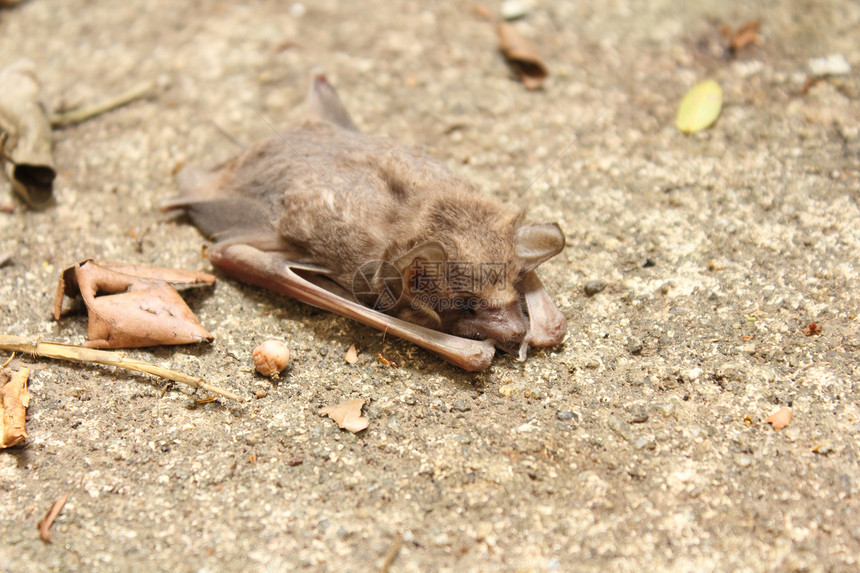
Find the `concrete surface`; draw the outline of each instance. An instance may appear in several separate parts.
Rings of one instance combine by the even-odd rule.
[[[516,28],[532,40],[554,73],[543,91],[529,92],[512,79],[496,50],[494,29],[465,2],[225,2],[31,0],[0,13],[0,66],[25,55],[37,62],[46,104],[52,109],[91,103],[149,79],[158,81],[159,95],[55,133],[56,204],[43,211],[28,210],[2,185],[0,200],[17,208],[0,216],[0,252],[12,251],[12,262],[0,269],[0,332],[80,343],[87,333],[83,314],[54,323],[49,309],[60,270],[86,257],[210,270],[200,251],[205,240],[186,221],[156,212],[156,204],[174,193],[173,168],[230,155],[237,149],[224,132],[246,144],[271,132],[256,112],[277,123],[298,118],[310,67],[325,67],[361,129],[421,144],[494,196],[524,204],[534,219],[559,221],[569,240],[564,253],[544,266],[542,277],[570,322],[564,345],[534,355],[523,365],[501,355],[486,374],[461,373],[420,349],[341,318],[221,277],[213,290],[189,293],[190,306],[215,336],[213,344],[137,351],[129,354],[205,377],[249,398],[241,405],[221,401],[197,406],[189,391],[145,376],[24,357],[34,368],[27,445],[0,453],[0,571],[371,571],[379,569],[399,534],[403,541],[390,571],[855,571],[860,553],[860,331],[860,238],[859,5],[848,0],[696,3],[653,0],[536,2]],[[689,87],[705,77],[719,81],[726,97],[722,115],[710,131],[686,137],[673,130],[675,106]],[[275,383],[251,373],[250,349],[271,336],[287,339],[294,354],[291,371]],[[369,428],[360,435],[345,434],[317,409],[356,397],[368,399]],[[718,29],[761,17],[765,42],[728,59]],[[843,54],[855,71],[805,87],[809,57]],[[45,545],[35,528],[54,498],[71,494]],[[783,405],[794,411],[790,427],[776,433],[763,419]],[[341,358],[351,343],[364,350],[354,367]],[[589,280],[607,283],[601,293],[585,295]],[[823,328],[816,336],[801,332],[812,320]],[[400,367],[381,364],[377,352]]]

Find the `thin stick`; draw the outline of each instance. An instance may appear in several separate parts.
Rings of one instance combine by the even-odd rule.
[[[64,506],[68,498],[68,494],[64,494],[55,500],[43,519],[38,524],[38,530],[41,539],[47,543],[52,543],[52,539],[50,535],[50,529],[59,514]]]
[[[80,123],[97,116],[117,108],[121,107],[138,99],[148,97],[154,90],[156,86],[154,82],[151,81],[140,84],[119,95],[87,107],[81,107],[67,112],[51,114],[50,121],[52,127],[57,128]]]
[[[402,534],[398,532],[396,535],[392,545],[386,555],[382,566],[379,573],[388,573],[391,566],[401,547],[402,541]]]
[[[239,396],[217,386],[207,383],[204,379],[190,376],[149,363],[131,358],[126,357],[124,353],[114,352],[58,343],[36,341],[22,337],[7,335],[0,335],[0,350],[16,351],[38,356],[75,362],[85,362],[113,366],[129,370],[146,373],[208,391],[238,401],[242,401]]]

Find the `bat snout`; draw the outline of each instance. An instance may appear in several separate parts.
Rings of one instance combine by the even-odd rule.
[[[484,338],[506,343],[521,343],[528,332],[528,323],[517,301],[502,307],[478,309],[474,318],[474,328]]]

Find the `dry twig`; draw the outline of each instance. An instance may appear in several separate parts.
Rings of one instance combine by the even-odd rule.
[[[83,122],[92,118],[128,104],[138,99],[149,97],[153,93],[156,86],[154,82],[149,81],[140,84],[115,97],[107,99],[90,106],[77,108],[67,112],[53,114],[50,118],[50,123],[53,128],[63,127]]]
[[[386,555],[382,566],[380,569],[380,573],[388,573],[392,564],[400,549],[402,544],[402,534],[398,532],[396,535],[392,545]]]
[[[64,494],[55,500],[43,519],[38,524],[38,529],[40,537],[45,543],[52,543],[50,532],[51,527],[64,506],[68,498],[68,494]]]
[[[242,401],[239,396],[229,391],[208,383],[201,378],[194,377],[149,363],[128,357],[123,353],[87,348],[79,346],[58,343],[46,342],[10,335],[0,335],[0,349],[25,353],[38,356],[75,362],[93,363],[118,367],[124,369],[146,373],[208,391],[238,401]]]

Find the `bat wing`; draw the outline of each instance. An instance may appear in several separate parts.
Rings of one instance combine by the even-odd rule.
[[[416,325],[368,308],[353,300],[349,293],[325,277],[329,269],[300,260],[304,254],[298,249],[286,243],[274,230],[261,230],[258,218],[252,227],[246,215],[261,207],[251,199],[239,197],[215,198],[209,199],[177,199],[163,204],[162,209],[185,209],[199,228],[206,233],[218,237],[219,241],[206,251],[211,262],[226,274],[238,280],[291,296],[300,301],[341,315],[414,343],[436,354],[455,365],[469,371],[480,371],[488,368],[495,353],[495,348],[491,342],[466,339]]]
[[[467,339],[447,334],[419,326],[373,310],[337,294],[299,275],[296,270],[308,270],[307,266],[293,263],[280,252],[265,251],[248,244],[237,241],[216,244],[207,251],[209,259],[226,274],[245,282],[256,285],[291,296],[302,302],[339,314],[409,341],[435,353],[455,365],[469,371],[480,371],[488,368],[495,353],[492,342]]]

